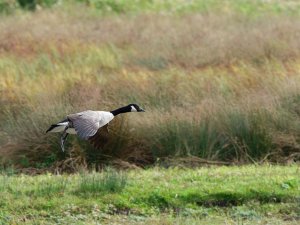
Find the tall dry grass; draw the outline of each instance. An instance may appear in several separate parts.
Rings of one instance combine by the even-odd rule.
[[[4,18],[0,23],[0,89],[1,95],[0,124],[0,149],[3,162],[8,163],[12,162],[21,166],[47,167],[63,165],[66,170],[73,170],[117,158],[141,165],[154,162],[155,158],[192,155],[207,159],[235,162],[282,161],[299,160],[299,91],[300,79],[299,75],[300,25],[295,17],[286,15],[251,18],[240,15],[193,14],[185,15],[163,15],[155,14],[99,17],[80,10],[75,14],[49,10],[32,14],[22,14]],[[147,114],[130,114],[119,117],[113,124],[109,143],[98,151],[76,137],[68,139],[66,154],[60,151],[58,135],[43,134],[49,125],[64,118],[66,114],[88,109],[110,110],[134,102],[146,108]]]
[[[190,14],[181,16],[173,15],[145,14],[134,16],[125,15],[101,17],[85,13],[83,9],[78,8],[77,14],[68,15],[62,10],[37,12],[33,15],[25,15],[5,18],[0,24],[0,30],[1,52],[7,54],[8,52],[17,53],[27,58],[32,54],[56,49],[58,55],[70,51],[79,51],[72,48],[68,50],[69,45],[82,46],[93,44],[99,46],[110,46],[116,55],[125,56],[118,59],[123,63],[128,63],[133,66],[142,66],[148,69],[163,68],[171,64],[190,68],[233,63],[239,60],[244,60],[259,63],[264,60],[275,58],[281,60],[286,60],[299,56],[299,45],[300,23],[297,17],[284,15],[268,15],[251,18],[237,14],[230,15],[206,14]]]

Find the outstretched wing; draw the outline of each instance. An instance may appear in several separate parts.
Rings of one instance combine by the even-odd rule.
[[[98,130],[95,135],[89,138],[90,143],[97,149],[101,148],[102,147],[108,142],[109,138],[108,128],[108,124],[106,124],[106,125],[98,129]]]
[[[87,141],[90,137],[95,135],[100,127],[100,124],[101,118],[100,118],[98,113],[94,111],[85,111],[85,112],[74,114],[68,115],[67,117],[72,123],[72,124],[76,131],[78,136],[83,139]]]

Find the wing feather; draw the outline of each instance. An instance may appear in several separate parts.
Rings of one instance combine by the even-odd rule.
[[[99,123],[101,119],[101,118],[97,112],[93,111],[85,111],[85,112],[69,115],[67,118],[71,121],[79,137],[85,140],[90,139],[88,138],[96,134],[100,126]]]

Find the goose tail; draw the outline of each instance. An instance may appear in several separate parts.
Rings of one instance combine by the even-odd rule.
[[[66,119],[62,121],[60,121],[60,122],[56,124],[52,124],[47,130],[46,133],[51,132],[60,132],[64,131],[64,130],[68,124],[68,120]]]

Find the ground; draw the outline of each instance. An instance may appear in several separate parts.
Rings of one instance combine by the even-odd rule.
[[[285,166],[278,166],[266,165],[260,166],[250,165],[252,166],[209,167],[193,169],[185,168],[170,168],[166,169],[157,167],[143,170],[139,169],[123,172],[107,169],[101,173],[91,172],[86,172],[70,175],[54,175],[50,174],[34,176],[16,175],[9,171],[2,175],[0,185],[1,192],[0,205],[1,214],[0,218],[1,224],[138,224],[273,224],[298,224],[300,219],[300,186],[299,165]]]

